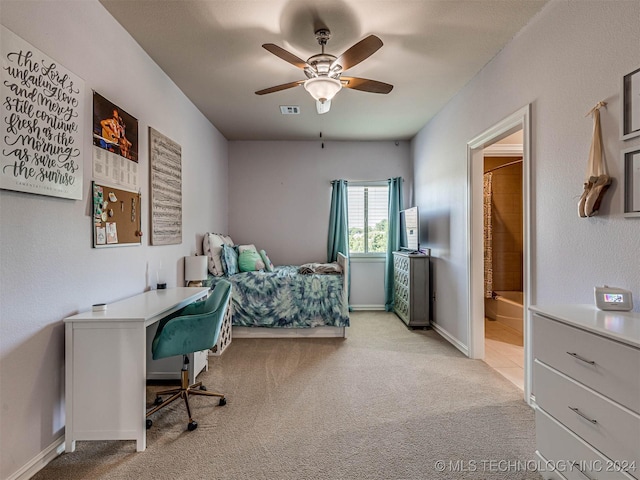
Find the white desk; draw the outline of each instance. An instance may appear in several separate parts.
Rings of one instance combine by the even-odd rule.
[[[108,305],[106,311],[81,313],[64,319],[65,325],[65,367],[66,371],[65,402],[66,414],[65,437],[65,451],[74,452],[76,440],[136,440],[136,451],[145,451],[146,444],[146,328],[179,309],[205,296],[209,289],[205,287],[182,287],[164,290],[154,290]]]

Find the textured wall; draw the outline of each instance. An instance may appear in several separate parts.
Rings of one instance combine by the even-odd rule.
[[[3,1],[1,23],[83,79],[86,91],[84,181],[84,197],[82,202],[0,190],[0,272],[1,277],[0,300],[0,479],[8,478],[60,438],[64,431],[64,317],[90,308],[93,303],[110,302],[140,293],[150,284],[155,285],[154,273],[161,263],[168,274],[170,287],[182,283],[182,257],[201,249],[201,235],[208,230],[225,230],[227,215],[227,142],[97,1]],[[92,88],[139,119],[139,162],[144,237],[142,246],[101,249],[92,249],[92,222],[90,212]],[[149,125],[181,144],[183,168],[183,232],[182,245],[149,247],[148,129]]]
[[[553,0],[431,121],[422,129],[412,142],[416,198],[428,238],[427,245],[433,247],[436,290],[447,294],[448,302],[436,302],[435,317],[439,325],[464,345],[468,345],[468,268],[466,195],[467,191],[467,142],[525,105],[532,103],[532,271],[533,279],[531,303],[593,303],[593,287],[604,283],[629,288],[634,292],[635,310],[640,310],[640,221],[623,218],[620,149],[640,145],[640,137],[623,143],[620,139],[620,79],[640,64],[640,3],[636,0],[590,1],[557,1]],[[601,99],[609,103],[601,114],[603,137],[610,174],[616,179],[605,200],[599,216],[586,219],[577,217],[577,204],[585,174],[592,132],[592,120],[584,115]]]
[[[229,145],[229,227],[233,240],[238,243],[253,243],[259,248],[264,248],[275,264],[295,264],[326,260],[328,226],[331,194],[331,180],[342,178],[349,180],[384,180],[398,175],[404,178],[405,206],[411,202],[412,186],[411,166],[408,142],[341,142],[324,141],[324,150],[320,141],[298,142],[249,142],[231,141]],[[352,280],[351,302],[356,305],[384,305],[383,273],[385,264],[378,263],[367,265],[352,263]]]

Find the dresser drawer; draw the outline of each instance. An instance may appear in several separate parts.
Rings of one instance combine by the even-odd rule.
[[[539,451],[536,451],[537,460],[544,470],[538,472],[544,480],[566,480],[566,478],[556,470],[552,468],[547,468],[547,465],[551,465],[552,462],[542,456]]]
[[[394,266],[397,272],[403,272],[406,274],[409,270],[409,260],[408,256],[404,255],[394,255]]]
[[[640,467],[640,416],[624,408],[545,365],[536,360],[534,364],[534,380],[536,387],[536,402],[538,406],[588,443],[612,459],[624,462],[633,462]]]
[[[640,350],[559,322],[534,314],[533,319],[533,351],[534,357],[564,373],[568,376],[609,397],[636,412],[640,413]],[[535,383],[533,393],[537,395]]]
[[[394,311],[405,323],[409,323],[410,318],[409,317],[409,305],[406,300],[404,300],[398,297],[394,297]]]
[[[538,454],[549,462],[541,464],[540,473],[544,479],[553,479],[558,478],[554,468],[564,477],[568,480],[585,480],[589,478],[595,480],[629,480],[634,478],[620,471],[617,465],[587,444],[552,418],[539,408],[536,408],[536,442]]]

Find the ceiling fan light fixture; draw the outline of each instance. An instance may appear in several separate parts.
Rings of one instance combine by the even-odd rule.
[[[314,99],[322,103],[329,101],[339,92],[342,87],[341,83],[338,79],[322,76],[307,79],[304,83],[304,87]]]
[[[331,100],[327,100],[324,102],[316,101],[316,105],[317,113],[320,114],[324,114],[328,112],[329,112],[331,104]]]

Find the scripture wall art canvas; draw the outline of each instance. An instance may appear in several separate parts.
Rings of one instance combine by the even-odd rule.
[[[1,116],[0,129],[0,188],[10,190],[73,199],[82,199],[83,187],[83,143],[84,81],[5,27],[0,25],[2,66],[0,73]]]

